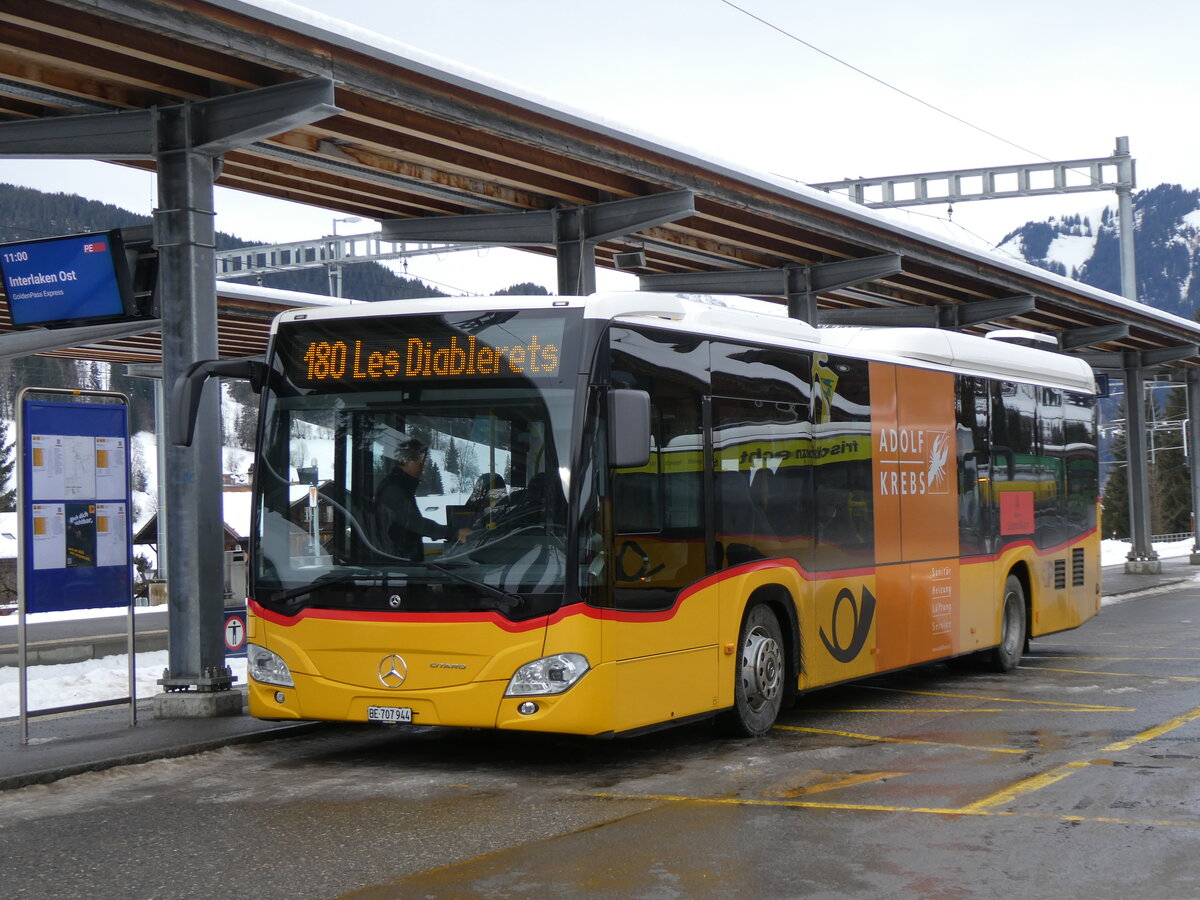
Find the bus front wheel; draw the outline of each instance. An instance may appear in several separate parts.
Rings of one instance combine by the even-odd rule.
[[[1022,652],[1026,644],[1026,613],[1024,589],[1020,580],[1015,574],[1010,574],[1006,580],[1002,613],[1000,641],[999,645],[991,651],[990,661],[993,668],[1000,672],[1009,672],[1015,669],[1019,663]]]
[[[750,608],[745,615],[741,628],[735,676],[734,706],[722,714],[718,724],[727,735],[742,737],[756,737],[766,733],[773,726],[782,705],[786,667],[782,631],[775,613],[765,604],[759,603]]]

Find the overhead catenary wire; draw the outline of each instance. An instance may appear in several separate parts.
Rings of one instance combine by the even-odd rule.
[[[729,0],[718,0],[723,4],[788,38],[869,79],[933,111],[1005,144],[1034,156],[1046,162],[1053,162],[1050,158],[1038,153],[923,99],[831,53]]]
[[[902,96],[975,131],[1046,162],[1054,162],[1049,157],[989,130],[919,97],[845,60],[730,0],[718,0],[723,4],[781,35]],[[964,227],[958,222],[953,221],[952,216],[941,216],[909,210],[905,211],[910,215],[921,215],[960,229],[972,237],[990,246],[990,241]],[[775,173],[798,183],[812,186],[809,182]],[[1092,173],[1079,169],[1072,169],[1092,180]],[[1017,255],[1005,250],[1005,254],[1021,261],[1026,261]],[[1000,249],[998,244],[992,249]]]

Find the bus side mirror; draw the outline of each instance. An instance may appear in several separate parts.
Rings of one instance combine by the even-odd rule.
[[[225,360],[207,360],[193,363],[184,374],[178,377],[172,388],[170,403],[170,441],[177,446],[190,446],[193,440],[197,414],[204,385],[210,377],[235,377],[249,380],[255,393],[260,393],[266,380],[267,370],[263,356],[256,356]]]
[[[647,465],[650,459],[650,397],[646,391],[627,389],[613,389],[608,392],[608,434],[609,466],[616,468],[637,468]]]

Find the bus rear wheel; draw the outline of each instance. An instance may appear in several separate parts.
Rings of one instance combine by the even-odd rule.
[[[1006,580],[1001,623],[1000,644],[990,652],[989,662],[994,670],[1001,672],[1011,672],[1017,667],[1026,644],[1026,613],[1024,589],[1020,580],[1016,575],[1010,574]]]
[[[718,724],[726,734],[739,737],[756,737],[766,733],[774,724],[782,705],[786,667],[782,631],[777,617],[767,605],[759,603],[748,610],[742,623],[735,676],[734,707],[722,714]]]

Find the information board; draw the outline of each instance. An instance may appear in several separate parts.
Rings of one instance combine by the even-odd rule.
[[[135,314],[130,272],[119,230],[0,245],[0,272],[8,301],[11,321],[14,326],[41,325],[74,325],[129,317]]]
[[[27,613],[123,606],[132,603],[131,511],[128,423],[128,409],[125,403],[64,402],[22,399],[21,460],[24,489],[22,522],[25,607]]]

